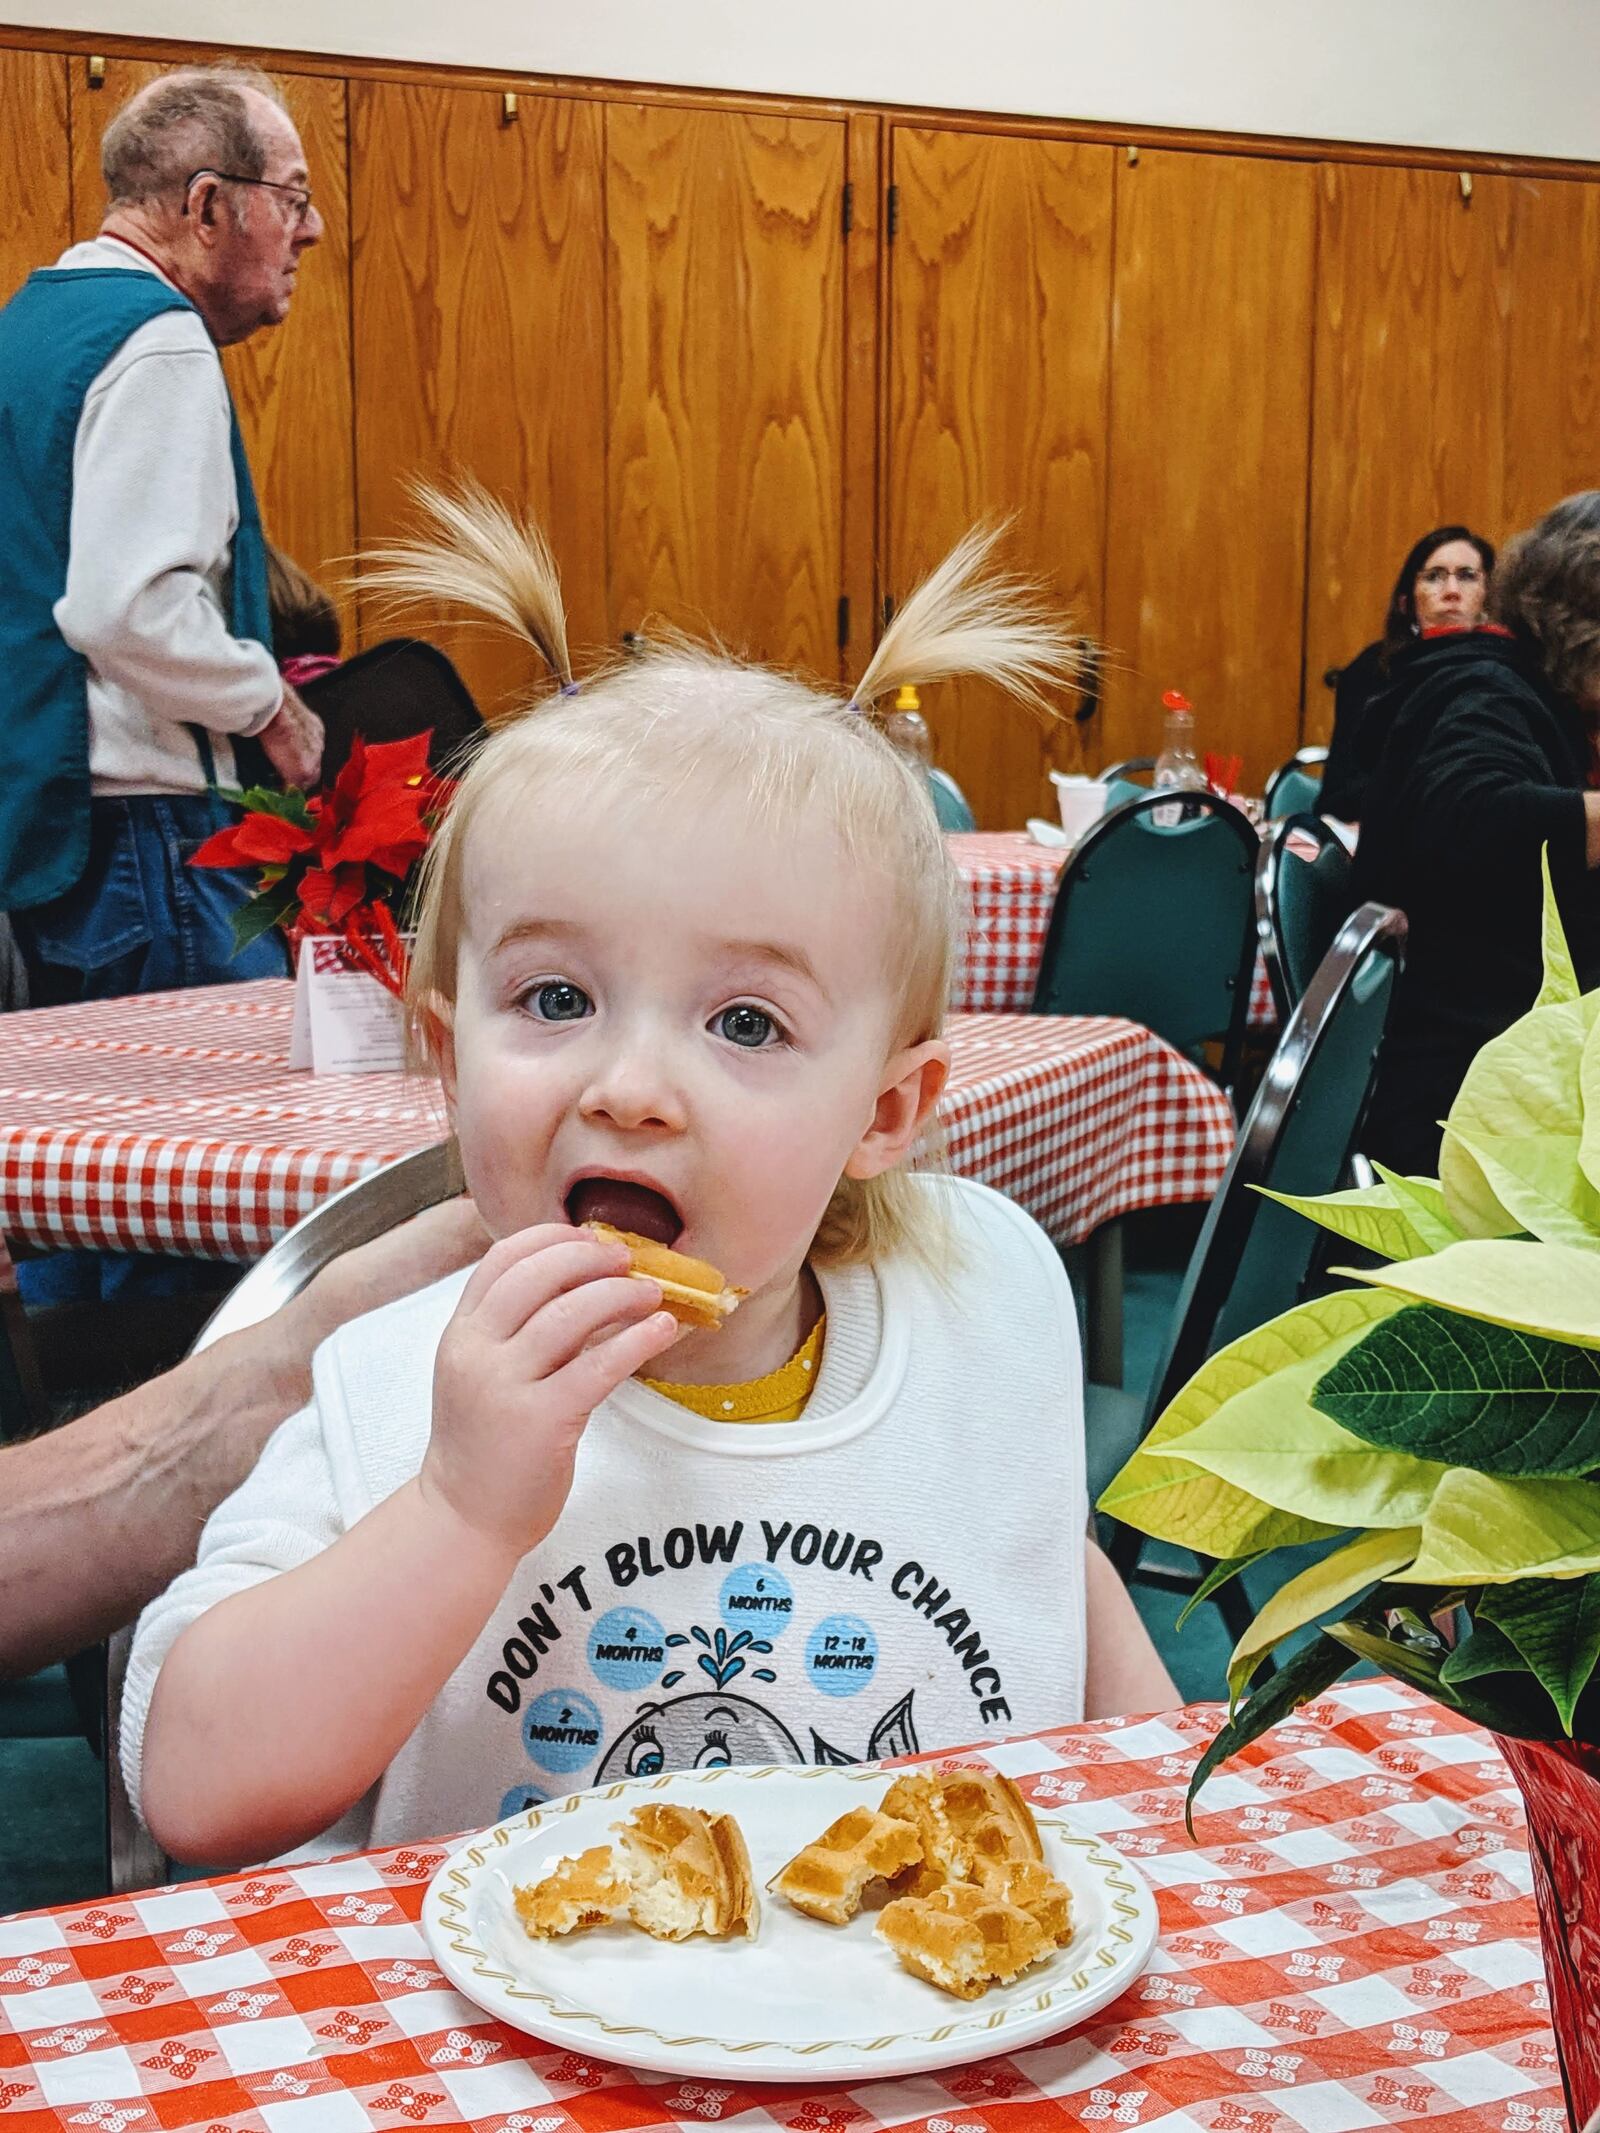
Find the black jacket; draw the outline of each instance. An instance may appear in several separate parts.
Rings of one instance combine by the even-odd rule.
[[[1600,880],[1586,870],[1585,790],[1591,762],[1588,728],[1578,708],[1550,688],[1531,650],[1499,630],[1479,628],[1423,638],[1394,656],[1390,687],[1371,707],[1386,736],[1365,801],[1352,877],[1353,898],[1398,906],[1410,920],[1406,961],[1363,1144],[1368,1154],[1409,1171],[1433,1171],[1444,1117],[1475,1051],[1531,1007],[1540,984],[1540,850],[1548,843],[1552,877],[1581,986],[1600,986]]]
[[[1389,689],[1390,677],[1382,641],[1367,645],[1340,673],[1335,689],[1334,721],[1316,809],[1322,814],[1352,823],[1361,821],[1368,786],[1386,738],[1386,719],[1370,716],[1374,704]]]

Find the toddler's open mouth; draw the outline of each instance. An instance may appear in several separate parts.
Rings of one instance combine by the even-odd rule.
[[[642,1182],[593,1174],[575,1181],[563,1202],[569,1220],[578,1225],[600,1222],[672,1248],[685,1228],[681,1215],[661,1191]]]

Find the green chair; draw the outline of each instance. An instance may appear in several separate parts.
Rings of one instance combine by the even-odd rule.
[[[1150,790],[1150,779],[1154,769],[1155,757],[1140,756],[1126,759],[1105,767],[1096,774],[1097,781],[1109,787],[1109,796],[1106,805],[1108,811]]]
[[[1329,751],[1325,745],[1307,745],[1278,767],[1268,780],[1264,802],[1264,815],[1266,820],[1278,820],[1293,814],[1314,810],[1320,797],[1322,773]]]
[[[1359,1139],[1403,958],[1407,922],[1399,912],[1368,903],[1346,921],[1286,1028],[1252,1104],[1227,1173],[1213,1197],[1187,1270],[1164,1357],[1144,1403],[1119,1388],[1090,1383],[1086,1401],[1087,1462],[1091,1501],[1098,1496],[1167,1406],[1210,1354],[1303,1300],[1317,1267],[1318,1230],[1255,1188],[1308,1196],[1334,1190],[1344,1181]],[[1110,1555],[1125,1579],[1193,1592],[1210,1563],[1193,1572],[1142,1560],[1143,1536],[1119,1524],[1111,1534]],[[1253,1612],[1241,1587],[1230,1583],[1218,1589],[1217,1604],[1236,1639]]]
[[[1260,840],[1251,822],[1227,801],[1209,792],[1171,794],[1146,791],[1110,811],[1079,841],[1062,871],[1048,927],[1031,1010],[1037,1014],[1121,1017],[1141,1024],[1192,1057],[1211,1039],[1221,1040],[1220,1081],[1232,1090],[1244,1036],[1255,949],[1253,881]],[[1170,828],[1158,825],[1156,813],[1181,805],[1186,819]]]
[[[1285,1025],[1351,908],[1351,858],[1341,840],[1322,818],[1309,814],[1291,814],[1282,820],[1262,848],[1255,886],[1258,938],[1280,1028]]]
[[[946,831],[969,832],[977,828],[974,812],[957,783],[947,772],[937,768],[929,768],[926,773],[930,792],[940,826]]]

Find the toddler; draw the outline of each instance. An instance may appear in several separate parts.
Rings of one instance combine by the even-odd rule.
[[[1086,1534],[1081,1378],[1073,1297],[1051,1242],[1016,1205],[980,1185],[906,1167],[930,1126],[950,1060],[941,1031],[963,901],[922,779],[865,714],[903,683],[969,673],[1029,697],[1072,671],[1072,640],[1013,583],[985,576],[990,537],[972,535],[898,612],[851,702],[686,644],[658,648],[579,685],[572,680],[555,572],[541,540],[480,494],[434,499],[450,543],[389,553],[385,581],[463,597],[527,630],[560,688],[481,746],[430,852],[411,981],[415,1038],[442,1081],[469,1188],[495,1243],[478,1266],[345,1327],[317,1353],[312,1403],[275,1433],[251,1479],[208,1521],[197,1562],[141,1619],[126,1682],[122,1752],[131,1794],[156,1838],[177,1858],[223,1864],[413,1840],[486,1824],[554,1794],[628,1775],[728,1763],[858,1762],[1176,1700],[1125,1592]],[[683,1332],[594,1221],[648,1235],[715,1265],[748,1296],[722,1329]]]

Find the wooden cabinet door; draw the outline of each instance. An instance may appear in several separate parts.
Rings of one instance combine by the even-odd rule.
[[[523,94],[509,123],[498,92],[355,81],[351,86],[358,518],[363,545],[381,542],[415,521],[407,484],[470,474],[545,527],[561,570],[574,658],[607,638],[604,430],[604,327],[600,117],[594,103]],[[445,646],[487,714],[509,709],[545,676],[535,653],[497,632],[408,610],[402,625]],[[368,611],[365,635],[388,634],[390,626]]]
[[[840,674],[839,599],[843,585],[844,190],[847,136],[843,122],[622,103],[606,105],[607,324],[612,627],[648,633],[655,622],[715,633],[737,651],[831,679]]]
[[[884,449],[887,590],[898,600],[976,523],[1012,517],[1007,560],[1044,582],[1081,629],[1096,635],[1100,627],[1112,235],[1112,149],[954,130],[894,126],[889,134],[896,229],[889,257],[887,428]],[[1060,725],[1042,724],[986,686],[950,683],[925,693],[939,761],[961,784],[984,827],[1018,827],[1030,813],[1054,814],[1048,769],[1080,767],[1080,735],[1070,713]]]
[[[340,79],[292,74],[275,76],[304,142],[313,191],[326,227],[322,242],[306,255],[289,318],[224,354],[267,534],[338,598],[348,634],[355,612],[346,582],[355,541],[349,303],[350,240],[345,85]],[[99,169],[100,141],[108,121],[135,90],[170,68],[161,63],[111,56],[99,88],[88,81],[86,60],[77,55],[71,62],[73,221],[78,240],[95,235],[104,214],[104,191]]]
[[[1260,791],[1267,774],[1299,745],[1315,199],[1315,168],[1285,161],[1147,150],[1116,173],[1116,229],[1104,636],[1107,648],[1098,761],[1158,751],[1164,689],[1181,688],[1195,704],[1200,748],[1244,756],[1246,789]]]
[[[1321,677],[1379,634],[1396,571],[1413,541],[1437,523],[1463,522],[1497,540],[1505,530],[1505,470],[1509,451],[1508,355],[1514,294],[1514,180],[1478,175],[1468,202],[1452,171],[1328,164],[1321,167],[1310,540],[1306,624],[1307,739],[1327,739],[1333,704]]]
[[[1600,193],[1600,183],[1539,178],[1509,181],[1513,195],[1513,289],[1507,369],[1506,461],[1500,530],[1508,535],[1528,525],[1566,494],[1600,485]]]
[[[71,199],[68,151],[67,60],[60,54],[19,50],[0,50],[0,201],[0,303],[6,302],[32,270],[52,264],[71,239]]]

